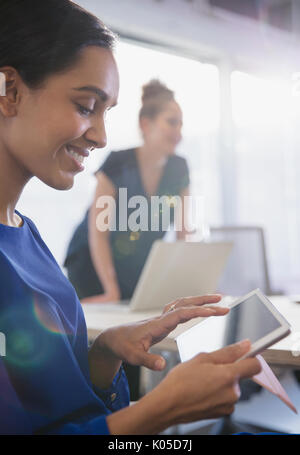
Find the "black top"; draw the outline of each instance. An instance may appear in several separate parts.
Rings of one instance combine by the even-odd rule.
[[[116,230],[110,232],[110,241],[115,268],[121,293],[123,299],[131,298],[145,262],[154,241],[163,237],[168,226],[163,226],[162,222],[155,224],[155,230],[151,229],[151,220],[156,216],[162,221],[162,210],[151,215],[151,199],[145,190],[142,180],[135,148],[111,153],[102,165],[99,170],[105,173],[116,187]],[[77,291],[79,299],[104,292],[93,266],[89,252],[88,237],[88,211],[83,220],[75,231],[69,246],[66,259],[64,264],[68,271],[69,278]],[[176,155],[170,155],[166,163],[155,196],[178,196],[189,184],[189,173],[186,160]],[[134,208],[128,208],[128,201],[135,196],[143,196],[148,205],[148,226],[144,226],[137,232],[132,232],[128,227],[120,226],[119,221],[124,224],[124,219],[119,219],[119,209],[126,210],[125,203],[127,207],[127,220],[130,220],[130,215],[140,207],[137,200],[133,203]],[[122,188],[127,190],[127,201],[119,200],[119,192]],[[175,210],[171,208],[171,217]],[[136,223],[140,223],[138,217]]]

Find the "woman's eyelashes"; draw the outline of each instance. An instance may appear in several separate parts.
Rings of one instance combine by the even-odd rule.
[[[84,116],[86,117],[94,113],[94,109],[91,109],[87,108],[84,106],[78,103],[75,103],[76,106],[79,113]]]
[[[78,103],[75,103],[77,110],[83,117],[87,117],[91,115],[96,113],[96,109],[94,106],[93,109],[88,108]],[[111,108],[111,107],[107,108],[103,111],[103,117],[105,121],[107,116],[107,115]],[[101,113],[101,110],[100,111]]]

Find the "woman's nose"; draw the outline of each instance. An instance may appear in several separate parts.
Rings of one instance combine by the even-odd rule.
[[[94,123],[87,132],[85,136],[88,141],[93,143],[94,148],[104,148],[107,144],[107,138],[105,124],[104,119],[102,119],[99,123],[99,119],[96,123],[95,121]]]

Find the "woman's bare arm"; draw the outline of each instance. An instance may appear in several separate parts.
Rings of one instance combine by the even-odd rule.
[[[99,198],[104,197],[110,197],[115,202],[116,192],[115,187],[109,178],[104,173],[100,172],[97,175],[97,186],[93,202],[89,214],[89,223],[88,236],[90,252],[93,264],[96,272],[103,286],[105,292],[111,301],[113,298],[117,301],[120,297],[118,284],[109,240],[110,232],[108,229],[104,231],[102,226],[99,225],[102,211],[104,210],[112,220],[115,215],[110,206],[101,208],[97,208],[97,200],[99,206]]]

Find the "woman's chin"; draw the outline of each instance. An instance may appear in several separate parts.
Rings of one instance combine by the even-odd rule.
[[[62,180],[56,184],[55,188],[58,190],[68,190],[72,188],[74,184],[74,176],[67,179]]]
[[[67,184],[63,184],[59,186],[56,187],[57,190],[66,191],[64,190],[69,190],[73,187],[74,183],[74,179],[71,183]]]
[[[73,175],[69,173],[64,173],[64,175],[55,176],[54,178],[50,179],[41,179],[45,184],[54,189],[62,191],[71,189],[73,187],[74,183],[74,175]]]

